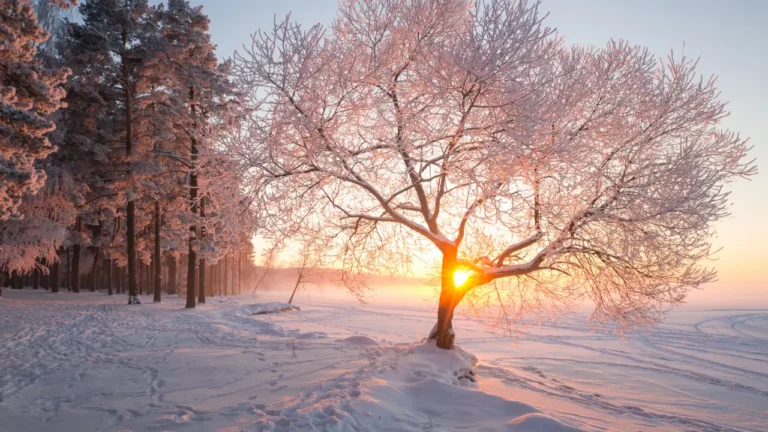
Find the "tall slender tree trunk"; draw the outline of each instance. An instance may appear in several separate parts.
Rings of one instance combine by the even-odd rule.
[[[143,262],[139,260],[137,260],[138,270],[138,286],[139,294],[142,295],[144,294],[143,289],[144,285],[144,269],[145,267]]]
[[[60,260],[56,259],[53,264],[51,274],[51,293],[59,293],[60,275]]]
[[[64,283],[66,284],[67,290],[67,291],[71,291],[71,247],[70,247],[66,249],[66,256],[67,260],[65,269],[66,271],[66,275],[64,279]]]
[[[229,265],[228,254],[225,254],[224,259],[224,279],[223,277],[224,283],[224,295],[229,295]]]
[[[206,303],[206,270],[205,259],[203,256],[199,261],[199,276],[198,299],[199,303]],[[204,217],[205,219],[205,198],[203,195],[200,200],[200,213],[201,221],[203,221],[203,224],[200,228],[200,235],[201,241],[204,240],[205,236]]]
[[[197,238],[197,227],[195,223],[191,223],[190,228],[188,251],[187,292],[187,297],[186,308],[195,308],[195,302],[196,270],[197,258],[193,243]],[[197,172],[198,150],[196,137],[193,136],[191,140],[191,168],[189,172],[190,204],[190,210],[193,215],[197,215],[197,194],[198,190],[197,179]],[[195,116],[195,108],[194,104],[195,98],[194,86],[190,86],[189,92],[190,110],[193,120]]]
[[[73,247],[72,261],[71,280],[71,288],[74,293],[80,293],[80,268],[81,246],[80,244],[75,244]],[[81,227],[82,221],[80,217],[77,217],[75,229],[77,233],[81,232]]]
[[[218,283],[218,263],[211,265],[211,281],[210,288],[211,288],[210,292],[212,297],[217,295]]]
[[[176,294],[177,290],[177,283],[176,279],[177,269],[177,264],[176,257],[172,254],[169,253],[168,258],[168,277],[167,290],[168,294]]]
[[[111,295],[110,296],[114,294],[113,289],[113,282],[114,268],[115,266],[113,261],[111,258],[107,260],[107,275],[108,295]]]
[[[127,250],[128,286],[129,295],[128,304],[141,304],[138,287],[137,272],[136,240],[135,225],[135,205],[132,194],[131,194],[127,203],[127,216],[126,221],[127,229],[126,238]],[[132,176],[131,158],[133,151],[132,133],[133,121],[132,91],[129,77],[126,53],[128,46],[128,38],[127,29],[123,28],[122,33],[121,68],[122,82],[124,93],[126,111],[125,126],[126,153],[128,161],[128,177]]]
[[[89,276],[89,287],[92,292],[96,292],[97,284],[96,278],[98,265],[98,259],[101,252],[100,248],[96,245],[93,249],[94,253],[94,257],[91,269]],[[103,222],[100,220],[98,225],[95,230],[94,236],[97,240],[102,234]]]
[[[124,267],[122,266],[118,268],[118,293],[121,294],[125,294],[125,285],[126,281],[125,280]]]
[[[43,287],[47,292],[50,288],[50,274],[51,270],[46,259],[41,259],[41,263],[48,271],[42,274],[42,283]]]
[[[210,265],[208,265],[206,271],[207,280],[206,285],[207,290],[206,295],[210,297],[214,297],[213,289],[215,281],[214,276],[214,267]]]
[[[288,301],[288,304],[292,304],[292,301],[300,285],[302,277],[301,274],[298,277],[290,297]]]
[[[154,231],[155,237],[154,252],[154,256],[153,260],[155,269],[154,270],[154,295],[153,302],[161,302],[161,280],[162,282],[161,273],[162,269],[161,262],[160,237],[160,205],[159,200],[155,200],[155,220]]]
[[[39,289],[40,273],[40,271],[37,267],[33,269],[32,278],[32,286],[35,290]]]
[[[242,293],[244,283],[245,269],[243,261],[243,254],[241,249],[238,253],[238,294]]]
[[[194,308],[196,304],[195,288],[196,284],[196,254],[193,247],[194,236],[195,227],[190,228],[190,236],[188,249],[187,270],[187,299],[185,307],[188,308]]]
[[[97,247],[94,251],[94,257],[91,272],[89,278],[89,283],[91,292],[96,292],[96,276],[98,265],[98,258],[101,250]]]
[[[217,265],[218,269],[219,279],[219,284],[218,291],[220,295],[226,295],[225,287],[226,281],[224,263],[224,259],[226,258],[222,258]]]

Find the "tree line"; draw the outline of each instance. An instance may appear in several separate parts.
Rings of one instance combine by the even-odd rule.
[[[106,288],[109,294],[128,294],[129,303],[140,303],[139,294],[153,294],[157,303],[163,294],[187,293],[187,308],[205,301],[207,296],[233,294],[246,289],[256,271],[253,261],[253,212],[234,161],[221,146],[222,135],[236,126],[244,111],[241,98],[229,78],[230,62],[218,60],[210,40],[208,16],[185,0],[150,6],[146,0],[89,0],[77,5],[77,0],[0,0],[5,47],[0,53],[0,263],[2,286],[19,288],[25,285],[58,291],[65,288],[73,292]],[[77,6],[78,17],[61,12]]]

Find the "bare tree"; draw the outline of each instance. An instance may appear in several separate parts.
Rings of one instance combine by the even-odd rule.
[[[313,247],[303,247],[302,252],[296,260],[296,264],[297,276],[295,284],[287,304],[291,304],[298,289],[302,286],[314,283],[317,268],[315,264],[319,262],[318,257],[318,250]]]
[[[274,247],[272,247],[266,252],[263,264],[261,267],[261,273],[256,280],[252,291],[254,294],[258,289],[267,279],[274,269],[275,255],[280,252]]]
[[[647,49],[613,41],[602,48],[567,46],[542,22],[537,3],[508,0],[342,0],[338,17],[328,31],[317,25],[306,30],[287,19],[253,36],[251,47],[235,57],[234,71],[252,106],[248,135],[233,151],[250,166],[253,186],[264,204],[261,217],[267,229],[293,237],[320,236],[337,252],[323,257],[341,264],[348,274],[408,267],[415,256],[433,251],[440,253],[441,288],[436,328],[432,335],[441,349],[453,346],[452,316],[457,305],[465,298],[475,310],[487,305],[508,321],[538,310],[551,310],[587,298],[595,304],[592,320],[614,322],[622,329],[657,322],[669,307],[680,303],[688,290],[714,280],[715,271],[701,263],[709,257],[713,223],[727,215],[727,182],[754,174],[754,163],[746,161],[749,146],[736,134],[717,127],[727,112],[713,81],[696,75],[696,61],[672,55],[658,61]]]

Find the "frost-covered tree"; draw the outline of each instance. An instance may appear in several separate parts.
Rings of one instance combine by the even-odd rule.
[[[18,208],[23,194],[38,191],[45,182],[45,173],[35,167],[35,162],[45,157],[55,150],[45,135],[56,127],[47,117],[60,108],[64,92],[61,85],[66,79],[68,73],[66,69],[51,70],[43,66],[42,61],[36,57],[37,45],[47,40],[49,36],[39,25],[29,0],[1,0],[0,5],[0,220],[19,217]],[[61,6],[70,4],[59,0]]]
[[[125,204],[125,258],[128,270],[129,303],[139,303],[137,268],[137,220],[136,201],[142,197],[141,180],[142,163],[147,152],[146,143],[136,134],[137,84],[140,78],[140,69],[152,53],[153,25],[147,0],[89,0],[81,5],[79,10],[83,23],[70,23],[64,58],[78,67],[72,81],[82,97],[90,99],[82,103],[92,109],[90,111],[104,114],[81,121],[72,120],[74,124],[86,129],[78,134],[79,145],[94,153],[97,160],[109,160],[108,173],[96,172],[93,179],[102,191],[92,191],[96,198],[111,197],[113,204]],[[99,121],[108,123],[106,128],[99,127]],[[73,112],[76,117],[83,112]]]
[[[164,100],[156,103],[163,105],[170,134],[176,142],[175,146],[158,150],[161,155],[174,160],[186,168],[189,210],[191,217],[189,221],[187,289],[187,307],[192,309],[196,305],[195,287],[198,283],[198,254],[200,208],[199,179],[203,161],[201,157],[202,152],[212,153],[216,132],[212,126],[212,116],[226,117],[226,102],[229,89],[226,65],[219,65],[208,33],[209,19],[202,11],[202,7],[192,7],[187,0],[169,0],[166,8],[159,8],[157,13],[162,39],[156,57],[145,66],[153,77],[146,82],[154,85],[165,95]],[[200,271],[204,277],[204,263]],[[204,289],[204,278],[200,287]]]
[[[31,2],[40,26],[45,31],[50,34],[49,38],[38,46],[38,53],[49,58],[55,58],[57,41],[66,34],[66,18],[73,18],[76,8],[70,7],[77,2],[68,1],[32,0]]]
[[[351,272],[407,266],[421,252],[439,252],[441,289],[436,325],[431,335],[442,349],[453,346],[452,316],[462,299],[475,308],[490,304],[503,319],[514,320],[540,308],[547,310],[587,297],[595,306],[592,320],[615,322],[621,329],[655,322],[668,307],[680,303],[688,290],[713,280],[716,273],[703,262],[709,257],[713,223],[727,214],[727,183],[754,173],[746,141],[717,126],[726,113],[713,79],[700,79],[691,60],[672,56],[657,61],[646,49],[615,41],[603,47],[568,47],[543,24],[536,3],[508,0],[343,0],[331,29],[303,29],[288,19],[277,23],[272,31],[256,33],[251,47],[235,59],[235,73],[253,105],[250,147],[239,152],[251,161],[254,189],[260,192],[272,231],[305,237],[320,235],[339,252],[329,257]]]
[[[69,236],[69,229],[74,223],[77,212],[70,193],[74,188],[72,179],[66,171],[48,167],[46,183],[37,193],[25,195],[18,209],[23,218],[0,221],[0,271],[19,274],[32,272],[38,275],[48,272],[48,265],[58,262],[58,250],[67,243]]]

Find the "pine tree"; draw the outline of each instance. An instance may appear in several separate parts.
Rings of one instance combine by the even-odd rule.
[[[188,241],[187,302],[186,307],[191,308],[196,306],[196,295],[199,234],[198,227],[200,218],[199,211],[201,197],[198,186],[200,171],[204,163],[203,157],[213,146],[213,137],[207,120],[221,99],[229,90],[226,77],[226,70],[219,67],[208,32],[209,20],[200,7],[192,7],[186,0],[169,0],[167,9],[158,8],[157,12],[162,35],[162,44],[151,66],[157,87],[165,89],[165,114],[169,120],[173,135],[182,142],[173,149],[162,154],[177,161],[186,168],[189,212],[191,216]],[[201,280],[200,288],[204,289],[205,283]],[[200,299],[205,299],[202,292]],[[201,277],[205,274],[203,269]]]
[[[137,101],[136,85],[140,77],[141,66],[152,54],[152,25],[147,0],[91,0],[81,5],[82,24],[74,23],[70,24],[66,58],[80,68],[75,80],[83,96],[91,99],[83,103],[92,109],[105,114],[102,118],[109,123],[109,127],[102,129],[92,121],[88,131],[79,135],[87,141],[113,151],[120,143],[124,143],[124,155],[121,159],[116,151],[103,152],[102,157],[114,164],[109,171],[112,177],[96,172],[93,179],[96,185],[112,191],[103,193],[97,191],[97,196],[116,197],[115,204],[125,200],[125,244],[128,273],[129,304],[140,303],[137,275],[137,221],[136,202],[142,195],[136,173],[146,149],[141,147],[142,142],[134,134]]]
[[[45,135],[55,129],[55,124],[45,117],[62,107],[63,90],[60,85],[65,81],[68,73],[66,69],[50,70],[43,66],[42,61],[36,57],[37,45],[47,40],[49,36],[39,25],[30,2],[26,0],[0,0],[0,220],[22,217],[18,211],[22,196],[26,193],[34,193],[42,187],[45,181],[45,173],[34,165],[36,161],[45,157],[55,150]]]

